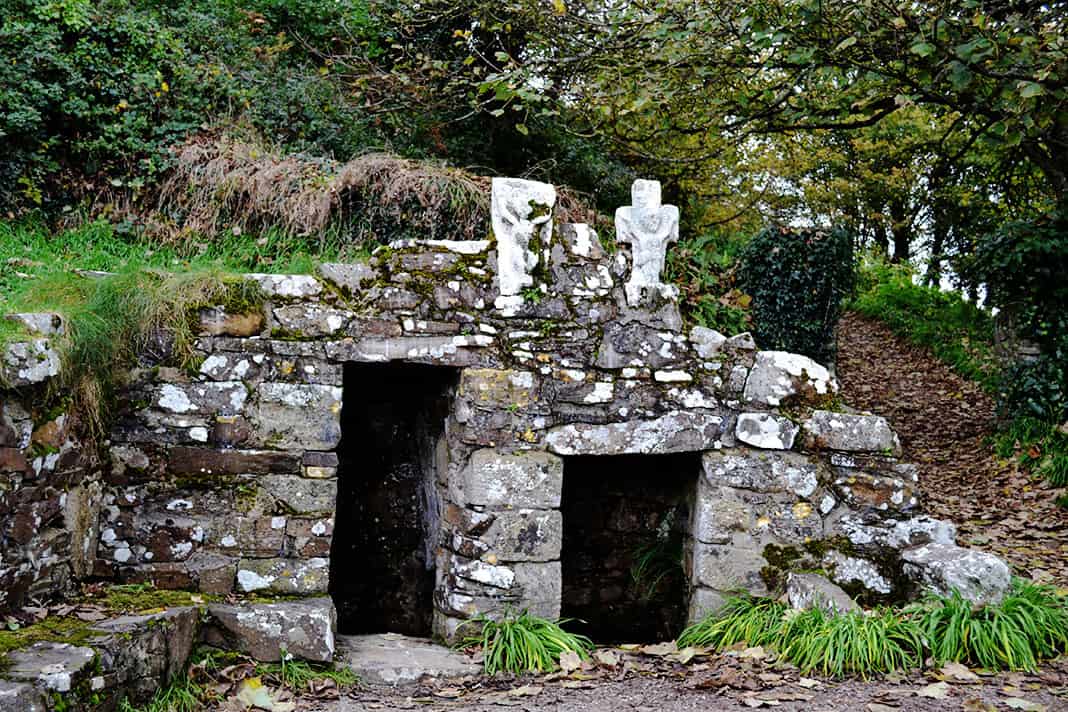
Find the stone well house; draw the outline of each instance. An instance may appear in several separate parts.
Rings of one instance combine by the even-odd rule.
[[[415,241],[381,247],[367,264],[322,264],[316,275],[248,275],[261,287],[263,302],[235,311],[222,304],[200,310],[197,368],[179,368],[167,353],[166,338],[132,373],[101,461],[79,447],[71,414],[39,412],[34,401],[60,367],[51,342],[63,325],[49,315],[17,315],[34,335],[6,352],[0,445],[0,606],[12,607],[90,576],[219,594],[331,595],[343,631],[385,630],[452,639],[466,620],[511,609],[582,618],[595,638],[664,638],[738,590],[769,594],[792,569],[820,569],[853,594],[871,602],[906,596],[918,584],[946,586],[945,560],[956,554],[953,525],[921,516],[916,468],[898,461],[899,441],[882,418],[853,412],[839,403],[836,382],[824,367],[800,355],[759,350],[750,336],[682,328],[675,289],[661,282],[665,252],[678,235],[678,209],[661,204],[656,182],[636,181],[633,204],[617,211],[615,240],[602,241],[588,225],[554,222],[555,188],[546,184],[498,178],[493,182],[492,233],[479,242]]]

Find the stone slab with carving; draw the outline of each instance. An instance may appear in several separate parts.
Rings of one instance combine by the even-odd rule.
[[[500,295],[506,297],[520,295],[525,288],[534,286],[533,269],[542,261],[546,261],[552,234],[552,212],[556,202],[556,191],[552,185],[540,182],[509,178],[494,178],[492,182],[491,215],[493,231],[497,241],[498,257],[498,275]]]
[[[655,294],[665,300],[675,299],[678,293],[676,288],[661,282],[668,244],[678,241],[679,227],[679,211],[677,206],[661,204],[661,186],[658,180],[636,180],[632,187],[632,205],[618,208],[615,218],[617,241],[631,245],[632,265],[630,277],[624,286],[628,306],[639,306]]]

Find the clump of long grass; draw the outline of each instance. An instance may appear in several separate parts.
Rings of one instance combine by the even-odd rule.
[[[947,597],[931,597],[903,609],[881,608],[869,612],[829,613],[819,609],[795,611],[779,601],[748,596],[729,597],[723,607],[688,627],[677,640],[678,647],[696,646],[720,650],[739,644],[769,647],[806,673],[816,672],[835,677],[881,673],[921,667],[927,654],[939,665],[953,660],[994,670],[1035,670],[1039,662],[1068,652],[1068,601],[1049,587],[1017,579],[1010,594],[997,604],[975,605],[955,593]]]
[[[179,365],[190,365],[195,356],[195,313],[200,306],[223,305],[237,312],[255,309],[263,302],[263,296],[257,284],[238,275],[215,269],[176,273],[132,267],[108,276],[90,276],[59,272],[44,275],[13,306],[22,311],[46,311],[58,313],[64,320],[63,334],[51,338],[63,361],[60,376],[49,384],[52,397],[72,398],[72,411],[79,415],[89,436],[102,436],[106,430],[105,413],[124,372],[146,354],[160,356]]]
[[[339,667],[329,664],[314,664],[299,660],[286,660],[284,655],[279,663],[262,663],[257,665],[255,669],[256,674],[280,686],[299,694],[308,690],[310,682],[327,679],[332,680],[339,690],[344,691],[359,684],[359,677],[351,668]]]
[[[909,610],[927,638],[932,658],[939,663],[952,661],[978,665],[991,670],[1004,669],[1034,671],[1041,660],[1052,658],[1068,650],[1068,603],[1049,587],[1017,579],[1011,592],[998,604],[976,606],[956,593],[948,597],[933,597]]]
[[[205,709],[211,695],[207,687],[198,683],[184,673],[171,680],[169,684],[159,688],[150,700],[142,706],[133,706],[126,697],[119,703],[118,712],[198,712]]]
[[[887,608],[867,613],[854,612],[837,614],[814,608],[787,616],[778,631],[776,644],[781,655],[807,673],[817,672],[826,676],[837,677],[853,674],[865,677],[873,673],[885,673],[912,668],[923,662],[923,638],[920,627],[911,619]]]
[[[679,647],[702,647],[720,650],[740,643],[754,646],[778,643],[779,634],[789,607],[772,599],[747,596],[729,597],[721,609],[692,624],[683,631],[677,641]]]
[[[561,625],[568,623],[567,618],[555,621],[532,615],[525,610],[519,613],[508,611],[498,620],[481,617],[474,621],[475,625],[481,626],[480,634],[464,637],[460,644],[465,647],[480,646],[483,653],[483,664],[485,672],[491,675],[501,671],[518,673],[551,671],[558,665],[561,653],[572,652],[585,660],[594,646],[588,637],[567,632]]]

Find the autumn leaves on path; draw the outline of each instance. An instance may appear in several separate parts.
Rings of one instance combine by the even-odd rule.
[[[1009,560],[1018,575],[1068,587],[1068,512],[1053,504],[1060,491],[1021,472],[1014,462],[997,459],[985,441],[995,426],[994,400],[977,384],[960,377],[926,350],[897,337],[883,324],[848,313],[839,324],[837,370],[846,404],[887,417],[900,436],[906,459],[919,465],[926,510],[934,516],[953,520],[958,526],[960,543],[991,551]]]

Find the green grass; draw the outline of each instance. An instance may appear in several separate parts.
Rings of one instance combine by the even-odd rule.
[[[717,613],[710,615],[686,628],[676,642],[680,648],[691,647],[702,647],[720,650],[741,643],[751,646],[776,644],[789,607],[773,599],[744,596],[727,598],[726,603]]]
[[[312,273],[317,261],[361,259],[365,255],[363,248],[346,248],[337,240],[313,241],[276,231],[268,231],[258,235],[224,233],[211,239],[199,239],[196,235],[178,244],[162,244],[138,234],[122,230],[103,220],[90,221],[72,229],[53,231],[38,220],[0,221],[0,307],[12,311],[5,303],[26,293],[39,291],[34,282],[50,275],[65,274],[73,270],[93,270],[111,272],[150,268],[177,272],[212,270],[237,272]]]
[[[932,658],[939,664],[949,661],[962,662],[994,670],[1019,670],[1034,671],[1041,660],[1053,658],[1068,650],[1068,603],[1050,588],[1019,580],[1014,583],[1013,591],[997,605],[974,606],[957,595],[946,598],[933,598],[911,610],[929,642]]]
[[[118,380],[157,333],[166,332],[174,339],[170,362],[183,366],[194,365],[192,317],[198,307],[217,303],[236,311],[256,309],[263,299],[256,285],[239,277],[249,271],[309,272],[315,267],[306,244],[297,238],[269,232],[258,238],[246,235],[226,235],[205,243],[192,239],[182,245],[159,246],[133,235],[122,234],[107,222],[97,221],[53,234],[37,222],[0,222],[0,313],[53,311],[64,318],[67,332],[56,340],[65,363],[61,376],[52,386],[52,397],[72,398],[91,434],[100,435],[105,431],[104,416]],[[26,337],[19,325],[0,318],[0,345]],[[322,259],[342,258],[340,250],[316,245]],[[74,270],[109,272],[108,277],[86,276]]]
[[[829,614],[819,609],[811,609],[787,617],[779,632],[778,650],[783,657],[799,667],[806,674],[814,672],[833,677],[856,675],[862,677],[912,668],[922,663],[923,641],[919,626],[912,620],[888,609],[880,609],[867,614],[857,613]]]
[[[834,677],[871,675],[921,667],[927,655],[938,665],[951,661],[997,670],[1035,670],[1040,662],[1068,652],[1068,601],[1050,588],[1019,579],[1014,582],[1012,590],[998,605],[975,606],[958,596],[931,597],[902,609],[881,608],[864,613],[829,614],[819,610],[795,611],[778,601],[747,596],[730,597],[719,611],[688,627],[676,642],[680,648],[691,646],[722,650],[738,644],[768,647],[804,672]]]
[[[314,664],[298,660],[283,661],[276,663],[262,663],[257,665],[255,673],[269,682],[297,693],[307,692],[309,683],[315,680],[328,679],[332,680],[342,692],[359,684],[359,677],[349,668],[337,668],[328,664]]]
[[[182,674],[173,679],[169,684],[157,690],[151,700],[144,705],[135,707],[127,699],[123,699],[118,708],[119,712],[200,712],[206,709],[211,709],[207,705],[212,696],[208,688],[194,681],[186,674]]]
[[[52,273],[35,280],[33,288],[19,293],[0,305],[10,311],[52,311],[60,314],[65,320],[65,333],[53,340],[64,360],[60,378],[50,383],[53,397],[73,398],[72,408],[82,417],[90,435],[101,435],[105,429],[105,415],[119,380],[158,333],[170,334],[171,348],[166,360],[181,366],[193,366],[195,334],[194,318],[198,307],[215,304],[225,305],[236,311],[249,311],[264,301],[257,285],[232,274],[216,270],[201,270],[174,274],[129,267],[106,278],[85,277],[70,273]]]
[[[652,601],[662,594],[662,584],[682,574],[683,549],[681,536],[671,531],[667,536],[655,538],[641,545],[634,551],[633,562],[630,571],[631,580],[638,593],[640,599],[645,602]]]
[[[862,261],[858,277],[857,294],[849,308],[870,318],[883,322],[895,333],[914,343],[928,348],[937,357],[963,376],[978,382],[992,392],[996,387],[1000,372],[993,348],[993,322],[989,313],[962,298],[960,294],[914,284],[912,280],[914,272],[908,266],[891,265],[867,257]]]
[[[482,628],[479,634],[465,637],[459,644],[464,647],[481,646],[483,653],[483,663],[485,672],[490,675],[500,672],[546,672],[555,668],[562,653],[570,650],[585,659],[594,646],[587,637],[570,633],[561,627],[567,620],[553,621],[523,612],[519,613],[507,612],[499,621],[481,617],[472,622]]]

